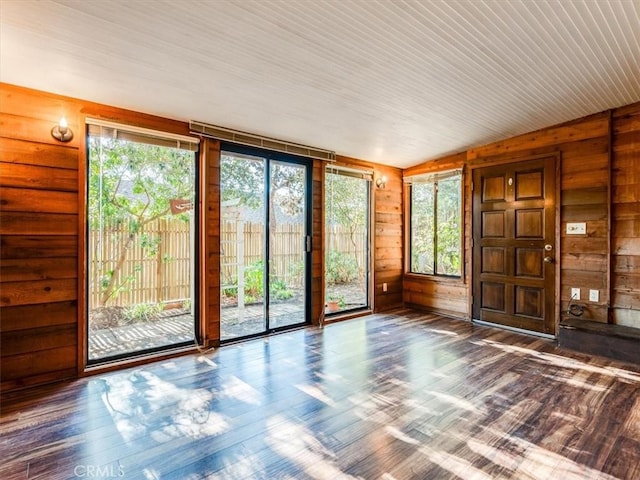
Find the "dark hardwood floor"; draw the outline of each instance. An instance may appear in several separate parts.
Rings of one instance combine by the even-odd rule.
[[[325,326],[324,330],[309,328],[226,346],[204,355],[193,355],[6,396],[3,402],[0,429],[0,479],[124,478],[129,479],[447,479],[640,479],[640,367],[561,350],[551,341],[409,310],[398,310]]]

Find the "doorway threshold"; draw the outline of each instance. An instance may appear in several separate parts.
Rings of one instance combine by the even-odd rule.
[[[522,329],[515,327],[508,326],[500,324],[483,321],[482,320],[472,319],[472,323],[475,324],[507,330],[523,334],[535,336],[551,340],[556,340],[557,336],[540,332]]]

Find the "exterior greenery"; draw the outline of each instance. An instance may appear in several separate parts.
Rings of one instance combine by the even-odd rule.
[[[223,153],[221,157],[221,195],[223,204],[233,204],[239,215],[253,212],[258,215],[264,215],[263,209],[265,197],[265,163],[261,158],[237,154],[230,155]],[[282,216],[294,218],[304,212],[304,170],[300,168],[292,168],[280,162],[272,161],[269,179],[269,209],[271,213],[268,224],[271,244],[274,245],[274,235],[279,215],[275,212],[281,212]],[[246,303],[262,302],[264,298],[264,289],[265,261],[259,260],[244,267],[244,293]],[[273,265],[269,265],[269,277],[270,299],[280,301],[291,299],[294,295],[292,288],[275,273]],[[224,280],[232,287],[225,288],[223,294],[231,300],[238,299],[238,274]],[[305,264],[301,260],[295,267],[303,270]],[[246,259],[242,258],[236,261],[244,263]],[[257,222],[264,222],[264,218],[258,218]]]
[[[365,260],[359,250],[360,239],[358,237],[365,229],[367,222],[368,189],[362,179],[334,173],[326,172],[326,194],[325,221],[328,226],[337,225],[348,232],[351,252],[341,252],[331,248],[327,249],[325,261],[326,283],[330,285],[351,283],[356,280],[362,282],[366,269]]]
[[[99,276],[101,290],[100,305],[104,306],[139,279],[140,267],[136,268],[134,274],[122,275],[121,271],[129,253],[135,245],[143,248],[149,258],[158,255],[159,239],[145,233],[145,226],[158,219],[171,215],[170,199],[179,199],[188,202],[194,202],[194,152],[150,144],[89,135],[88,139],[89,162],[88,215],[89,228],[95,230],[115,225],[124,225],[128,231],[118,239],[118,245],[114,257],[101,259],[99,271],[92,271],[90,275]],[[191,216],[188,212],[174,215],[187,223]],[[98,254],[99,246],[91,246],[93,255]],[[169,262],[172,258],[162,258],[163,262]]]

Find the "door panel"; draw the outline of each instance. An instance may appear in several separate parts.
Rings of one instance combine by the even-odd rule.
[[[266,159],[259,156],[223,151],[221,155],[220,168],[221,187],[220,230],[221,255],[220,269],[221,309],[221,341],[263,333],[266,329],[265,303],[264,294],[264,267],[265,263],[264,240],[265,221],[264,216],[265,205],[264,194],[266,179]]]
[[[221,190],[221,267],[220,271],[221,299],[221,340],[226,341],[262,334],[282,328],[306,323],[308,319],[308,277],[310,258],[305,239],[310,235],[309,201],[310,181],[310,161],[252,148],[223,144],[220,169]]]
[[[271,329],[304,323],[306,311],[304,262],[306,254],[305,244],[306,234],[306,166],[272,161],[270,167],[270,177],[269,239],[269,325]]]
[[[542,159],[476,169],[473,175],[473,239],[473,319],[555,335],[555,157]]]

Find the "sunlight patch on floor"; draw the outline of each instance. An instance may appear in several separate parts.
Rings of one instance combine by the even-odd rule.
[[[419,444],[419,441],[406,434],[400,430],[396,427],[389,425],[384,427],[384,431],[388,434],[401,441],[408,444],[415,445]]]
[[[358,478],[342,472],[335,462],[336,454],[328,449],[305,427],[279,416],[275,416],[267,420],[267,435],[266,442],[275,452],[297,465],[310,477],[319,480],[346,480]]]
[[[514,345],[510,345],[487,339],[472,341],[471,343],[482,346],[484,345],[493,347],[506,352],[524,355],[533,357],[556,367],[577,370],[583,370],[589,372],[613,377],[635,383],[640,381],[640,373],[635,372],[616,367],[608,366],[601,367],[589,364],[576,359],[539,351]]]
[[[148,436],[160,444],[181,437],[199,438],[221,434],[229,429],[228,423],[224,417],[210,410],[210,404],[214,396],[211,391],[204,389],[184,389],[160,378],[151,372],[138,371],[131,373],[111,376],[103,381],[105,388],[101,398],[110,413],[119,432],[128,444],[134,443],[137,439]]]
[[[451,336],[456,337],[460,335],[458,333],[445,330],[434,329],[432,328],[424,328],[423,331],[443,335]]]
[[[220,396],[231,398],[248,404],[257,405],[262,405],[261,394],[256,389],[240,379],[232,375],[223,385],[220,392]]]
[[[477,414],[483,413],[482,410],[477,407],[472,403],[462,398],[452,395],[435,391],[429,390],[424,393],[429,394],[437,398],[443,402],[450,404],[458,408]]]
[[[468,448],[499,466],[507,469],[517,478],[541,480],[547,480],[551,478],[556,478],[564,480],[616,480],[612,476],[578,463],[552,451],[534,444],[526,440],[492,428],[488,426],[481,435],[484,439],[472,438],[466,441]]]
[[[385,408],[394,406],[396,402],[383,395],[377,394],[367,394],[359,393],[349,397],[348,400],[356,406],[352,411],[356,416],[362,419],[386,425],[392,422],[393,418],[382,410]]]
[[[330,398],[321,388],[319,385],[313,385],[297,384],[296,388],[310,396],[316,399],[329,406],[334,407],[337,405],[335,401]]]

